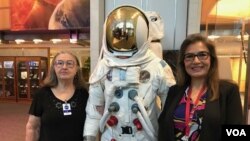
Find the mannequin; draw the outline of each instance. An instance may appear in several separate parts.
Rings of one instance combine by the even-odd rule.
[[[116,141],[153,141],[157,140],[157,133],[158,125],[157,121],[160,113],[160,109],[157,105],[156,101],[156,97],[159,96],[161,100],[161,105],[164,105],[169,87],[175,84],[173,73],[167,63],[155,55],[149,48],[153,37],[152,24],[149,19],[142,10],[132,6],[122,6],[115,9],[110,13],[105,22],[101,54],[100,55],[100,59],[96,67],[89,80],[90,85],[89,90],[90,94],[86,109],[87,114],[84,131],[84,139],[88,141],[94,141],[99,130],[101,133],[101,140]],[[168,69],[167,73],[164,72]]]

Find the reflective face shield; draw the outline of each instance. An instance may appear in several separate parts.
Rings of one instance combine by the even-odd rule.
[[[138,30],[141,30],[140,26],[140,22],[147,23],[147,20],[145,16],[141,11],[134,7],[130,6],[122,6],[112,11],[108,17],[106,24],[106,36],[108,48],[109,48],[112,53],[112,51],[125,52],[136,52],[138,49],[138,45],[137,40],[140,39],[137,34]],[[148,29],[144,30],[144,31],[147,36],[148,32]]]

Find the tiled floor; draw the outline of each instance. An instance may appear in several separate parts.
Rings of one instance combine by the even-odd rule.
[[[25,139],[25,127],[28,117],[28,110],[30,105],[28,104],[7,103],[0,102],[0,141],[24,141]]]

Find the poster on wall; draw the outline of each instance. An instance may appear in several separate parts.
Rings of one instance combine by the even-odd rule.
[[[11,30],[17,31],[18,30],[45,30],[66,29],[79,29],[91,26],[90,25],[90,0],[10,0],[11,14]]]

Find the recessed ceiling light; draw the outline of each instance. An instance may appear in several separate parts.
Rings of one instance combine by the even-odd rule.
[[[33,39],[33,41],[35,44],[39,44],[40,43],[44,41],[41,39]]]
[[[246,41],[248,40],[249,36],[250,35],[246,34],[244,35],[243,36],[243,40]],[[239,40],[241,40],[241,35],[237,35],[236,38]]]
[[[51,39],[51,41],[55,44],[63,41],[61,40],[63,39]]]
[[[23,39],[17,39],[15,40],[16,44],[21,44],[25,42],[25,40]]]
[[[77,43],[77,39],[70,39],[70,43],[74,43],[72,44]]]

